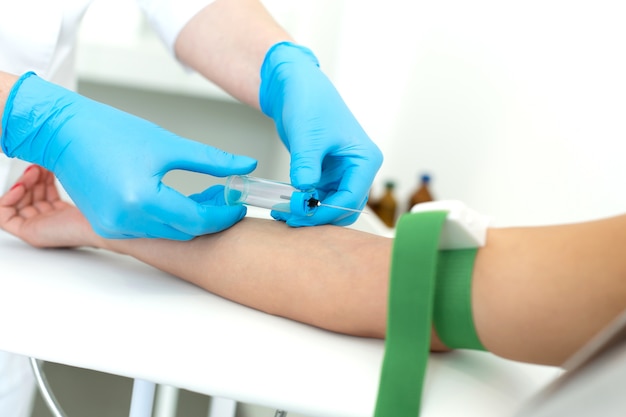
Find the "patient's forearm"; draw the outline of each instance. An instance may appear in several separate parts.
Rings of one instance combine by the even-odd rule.
[[[391,243],[390,239],[334,226],[291,229],[281,222],[248,218],[220,234],[201,236],[187,243],[161,240],[123,240],[103,241],[109,249],[129,254],[160,269],[169,272],[221,296],[257,309],[342,333],[383,338],[385,330],[387,286]]]

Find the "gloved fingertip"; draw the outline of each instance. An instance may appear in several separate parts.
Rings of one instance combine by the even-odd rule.
[[[234,159],[238,168],[245,171],[240,173],[248,173],[257,168],[258,162],[257,160],[251,157],[244,155],[234,155]]]
[[[247,208],[246,206],[242,206],[242,211],[240,217],[238,221],[242,220],[247,214]]]
[[[310,219],[312,218],[308,218],[296,217],[295,218],[291,218],[287,221],[287,225],[291,227],[296,228],[307,227],[316,226],[317,224]]]
[[[217,233],[225,230],[233,226],[240,221],[246,216],[247,210],[246,206],[240,205],[242,206],[230,206],[224,207],[227,209],[218,223],[213,226],[207,233]]]
[[[207,145],[204,149],[206,150],[206,157],[198,159],[197,154],[195,157],[195,164],[185,164],[183,160],[176,167],[180,169],[189,169],[194,168],[197,170],[217,176],[225,176],[233,174],[246,174],[252,171],[257,167],[258,161],[255,159],[246,155],[233,154]],[[194,165],[201,164],[198,166]]]
[[[233,214],[233,218],[234,220],[231,226],[240,221],[246,216],[247,212],[247,207],[244,205],[239,205],[237,206],[227,206]]]
[[[270,212],[270,216],[274,219],[278,221],[287,222],[288,218],[288,213],[281,212],[273,210]]]
[[[296,188],[300,190],[310,190],[315,189],[319,182],[321,173],[318,169],[315,169],[309,166],[301,166],[296,168],[292,168],[291,179],[292,185]]]
[[[210,187],[199,193],[189,195],[189,198],[197,203],[202,204],[212,203],[214,205],[225,205],[224,194],[224,185],[215,185]]]

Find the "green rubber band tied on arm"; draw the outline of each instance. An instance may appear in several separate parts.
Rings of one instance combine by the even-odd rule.
[[[472,279],[474,263],[477,252],[475,249],[451,250],[444,250],[439,252],[433,316],[433,321],[438,337],[448,348],[457,349],[485,350],[476,333],[472,309]]]
[[[471,277],[476,250],[439,251],[439,237],[448,212],[435,211],[404,214],[397,223],[392,256],[389,288],[387,329],[384,356],[374,417],[418,417],[420,412],[422,390],[430,349],[430,337],[434,314],[437,328],[442,327],[445,335],[453,335],[451,340],[456,347],[483,348],[476,335],[471,314]],[[443,302],[443,309],[434,309],[435,300],[439,303],[448,298],[447,293],[452,286],[454,294],[448,302]],[[455,308],[459,295],[468,296],[460,303],[463,307]],[[453,309],[453,316],[442,318]],[[456,274],[464,278],[460,280],[455,279]]]
[[[434,294],[434,283],[437,267],[437,261],[440,232],[447,216],[447,212],[425,212],[413,214],[405,214],[398,220],[393,247],[389,287],[387,329],[385,343],[385,354],[380,378],[378,395],[374,417],[418,417],[420,408],[422,387],[430,348],[430,339]]]

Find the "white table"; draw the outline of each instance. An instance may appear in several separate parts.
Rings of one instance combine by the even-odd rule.
[[[41,359],[177,387],[209,395],[295,412],[314,417],[369,417],[373,413],[384,346],[382,341],[340,335],[253,310],[226,300],[128,257],[98,250],[41,250],[33,248],[0,231],[0,349]],[[422,417],[464,416],[499,417],[511,415],[521,403],[560,374],[556,368],[527,365],[506,361],[486,353],[459,351],[441,355],[432,355],[425,384]]]

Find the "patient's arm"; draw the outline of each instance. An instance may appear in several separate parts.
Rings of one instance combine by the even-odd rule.
[[[0,227],[37,247],[94,246],[130,255],[224,297],[261,310],[331,330],[360,336],[385,337],[387,285],[391,244],[390,239],[339,227],[327,226],[294,229],[274,221],[246,219],[226,231],[185,242],[158,240],[105,240],[96,235],[74,207],[59,201],[49,173],[37,167],[25,173],[17,186],[0,199]],[[477,332],[485,347],[497,355],[516,360],[558,365],[626,307],[626,257],[622,255],[626,244],[626,215],[612,218],[576,224],[544,227],[489,229],[487,246],[478,250],[473,277],[472,299]],[[435,338],[433,348],[441,348]]]
[[[107,249],[132,256],[158,268],[182,278],[221,296],[257,309],[335,331],[361,336],[384,337],[386,314],[386,297],[391,241],[386,238],[334,226],[293,229],[278,221],[246,218],[235,226],[219,234],[202,236],[187,242],[151,239],[107,240],[96,235],[76,207],[60,200],[51,172],[37,166],[31,166],[7,194],[0,198],[0,227],[34,246],[44,248],[89,246]]]

